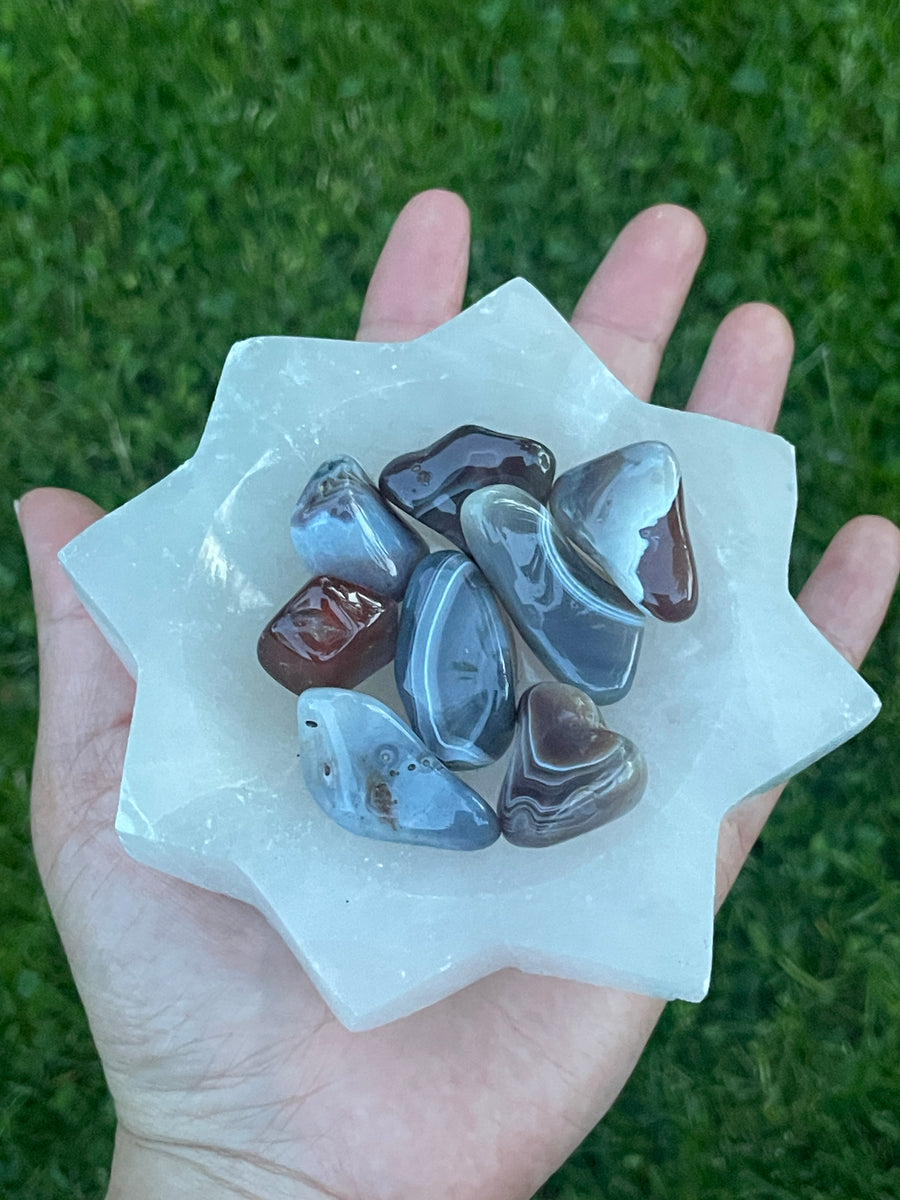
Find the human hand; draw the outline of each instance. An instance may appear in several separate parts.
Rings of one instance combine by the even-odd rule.
[[[369,1200],[434,1197],[529,1197],[607,1110],[634,1066],[663,1006],[657,1000],[608,989],[503,970],[420,1013],[371,1032],[351,1034],[336,1022],[283,942],[256,911],[230,898],[198,889],[130,860],[115,836],[114,821],[134,685],[80,605],[55,558],[58,548],[102,514],[88,499],[45,488],[22,497],[19,513],[32,569],[41,658],[41,717],[33,787],[33,830],[38,863],[114,1097],[119,1122],[110,1197],[365,1197]],[[702,254],[704,235],[697,219],[681,209],[663,205],[642,213],[627,226],[588,285],[572,319],[577,331],[635,395],[649,399],[662,353]],[[461,306],[468,264],[468,215],[460,200],[446,192],[418,195],[400,214],[379,261],[364,304],[359,337],[377,341],[414,338],[455,315]],[[862,516],[841,529],[799,598],[809,616],[854,665],[860,661],[880,623],[900,565],[900,534],[887,520]],[[687,407],[760,428],[773,427],[793,351],[784,317],[765,305],[746,305],[725,319],[714,338]],[[719,846],[717,893],[723,898],[777,797],[775,792],[743,802],[723,823]]]

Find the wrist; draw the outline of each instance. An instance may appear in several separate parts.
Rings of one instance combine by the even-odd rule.
[[[139,1138],[119,1124],[116,1132],[114,1152],[106,1200],[204,1200],[318,1200],[335,1194],[317,1187],[300,1172],[258,1159],[187,1142],[158,1142]]]

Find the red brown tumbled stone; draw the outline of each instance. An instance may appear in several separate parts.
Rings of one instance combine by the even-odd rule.
[[[260,664],[277,681],[297,695],[309,687],[333,687],[352,688],[392,660],[395,653],[398,625],[399,605],[392,598],[379,595],[364,587],[333,577],[320,575],[309,580],[268,623],[260,636],[257,649]]]

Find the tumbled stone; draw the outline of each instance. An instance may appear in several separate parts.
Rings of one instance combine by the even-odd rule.
[[[427,552],[425,541],[390,510],[359,463],[347,454],[322,463],[312,476],[299,498],[291,519],[291,535],[298,553],[312,574],[328,574],[360,584],[377,593],[401,599],[414,566]]]
[[[615,587],[588,567],[555,530],[548,510],[521,489],[503,485],[474,492],[463,505],[462,525],[471,553],[498,595],[525,642],[556,677],[585,691],[598,703],[608,704],[622,698],[633,684],[645,619]]]
[[[544,502],[548,498],[555,469],[555,459],[550,450],[539,441],[500,433],[475,425],[463,425],[424,449],[404,454],[392,460],[380,474],[379,485],[382,494],[393,503],[464,550],[466,546],[460,522],[460,511],[467,496],[477,489],[494,484],[514,484]]]
[[[321,575],[313,578],[290,599],[268,623],[259,638],[257,652],[260,664],[278,682],[296,694],[310,687],[354,687],[391,661],[396,647],[399,607],[396,601],[340,579]]]
[[[483,767],[504,754],[512,737],[515,718],[514,648],[508,622],[480,569],[460,551],[438,551],[421,560],[412,575],[403,604],[395,662],[396,684],[413,729],[427,746],[447,765],[458,769]]]
[[[632,444],[575,467],[558,478],[551,494],[550,507],[560,531],[594,561],[638,608],[666,622],[684,621],[694,613],[698,598],[695,562],[685,520],[681,472],[671,447],[660,441],[646,441]]]
[[[496,814],[481,797],[444,767],[405,724],[383,703],[360,692],[328,688],[307,690],[298,699],[298,721],[301,770],[310,793],[323,811],[349,832],[374,839],[458,850],[476,850],[494,843],[500,834]]]
[[[635,806],[646,788],[647,772],[642,754],[630,740],[607,728],[594,702],[576,687],[548,681],[531,687],[521,698],[512,758],[500,791],[498,811],[502,834],[517,847],[542,847],[565,841],[611,822]]]

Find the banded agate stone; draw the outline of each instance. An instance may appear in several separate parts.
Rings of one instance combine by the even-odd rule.
[[[462,506],[462,527],[472,555],[500,598],[524,640],[556,678],[580,688],[599,704],[610,704],[625,696],[633,683],[643,632],[644,618],[612,584],[589,568],[556,531],[549,513],[538,501],[517,487],[502,485],[475,491]]]
[[[458,551],[437,551],[421,561],[414,571],[404,599],[395,662],[396,683],[412,727],[426,745],[447,765],[458,769],[482,767],[502,756],[511,741],[515,719],[514,649],[508,623],[483,574],[467,556]]]
[[[463,550],[467,549],[460,521],[460,511],[467,496],[477,489],[494,484],[514,484],[544,502],[549,496],[555,468],[555,457],[547,447],[535,440],[496,432],[477,425],[463,425],[422,450],[406,453],[392,460],[380,474],[379,485],[382,494],[401,509],[444,536]]]
[[[491,845],[499,836],[499,823],[493,810],[481,797],[443,766],[413,733],[388,707],[375,699],[360,692],[329,688],[305,690],[297,704],[301,770],[310,793],[325,813],[350,832],[374,839],[456,850],[476,850]]]
[[[401,599],[414,566],[428,552],[424,540],[391,511],[358,461],[348,455],[342,455],[321,464],[310,479],[298,500],[291,519],[291,535],[295,548],[311,573],[334,575],[362,585],[379,594]]]
[[[498,810],[502,834],[513,844],[523,847],[540,847],[559,843],[607,824],[635,806],[646,788],[647,774],[643,756],[630,740],[607,728],[594,702],[577,688],[548,681],[535,685],[522,695],[512,758],[500,791]]]
[[[354,687],[391,661],[396,647],[399,607],[391,597],[380,596],[366,588],[332,577],[319,575],[313,578],[290,599],[265,627],[258,641],[257,652],[259,662],[274,679],[297,695],[309,687]]]
[[[604,572],[639,609],[665,622],[679,622],[693,615],[698,597],[695,562],[685,520],[681,471],[671,447],[660,441],[645,441],[626,446],[567,471],[556,480],[549,506],[561,532]]]

